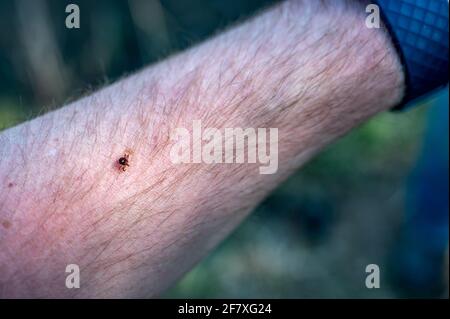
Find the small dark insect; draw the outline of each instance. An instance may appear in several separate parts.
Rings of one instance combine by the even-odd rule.
[[[127,153],[126,152],[123,156],[118,159],[119,168],[123,171],[127,171],[125,170],[130,166],[129,163],[129,156],[131,156]]]

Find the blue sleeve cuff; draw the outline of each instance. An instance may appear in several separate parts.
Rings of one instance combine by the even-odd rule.
[[[448,0],[376,0],[380,7],[383,20],[390,33],[404,66],[406,81],[406,90],[404,100],[394,109],[403,109],[412,105],[415,101],[448,84],[449,32],[449,5]]]

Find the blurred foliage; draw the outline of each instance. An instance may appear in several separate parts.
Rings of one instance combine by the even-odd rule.
[[[74,2],[80,7],[81,29],[66,29],[65,24],[65,6],[75,1],[63,0],[0,0],[0,93],[14,104],[23,105],[34,114],[42,113],[42,107],[48,110],[76,98],[84,93],[107,83],[196,43],[222,28],[276,1],[264,0],[231,1],[209,0],[180,1],[176,0],[99,0],[95,1],[81,0]]]
[[[173,297],[388,297],[396,295],[388,284],[375,292],[364,288],[364,265],[375,262],[383,266],[385,256],[395,238],[402,216],[404,180],[417,154],[423,129],[424,109],[418,109],[400,114],[388,113],[380,115],[327,149],[275,191],[237,231],[166,295]],[[0,4],[0,129],[14,125],[76,98],[129,73],[203,40],[208,36],[274,2],[269,0],[198,0],[190,1],[168,0],[99,0],[95,1],[81,0],[2,0]],[[81,11],[81,29],[65,29],[65,6],[70,3],[78,4]]]

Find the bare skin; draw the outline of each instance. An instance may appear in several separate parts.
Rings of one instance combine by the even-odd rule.
[[[142,297],[157,296],[171,285],[230,233],[263,198],[290,174],[327,145],[370,117],[395,105],[401,100],[404,89],[403,71],[391,42],[384,29],[365,28],[365,7],[357,0],[335,0],[331,1],[288,1],[266,10],[252,19],[184,52],[159,63],[62,108],[0,133],[0,297]],[[278,128],[279,168],[275,174],[261,175],[256,164],[174,164],[168,159],[171,145],[170,134],[177,127],[191,128],[193,120],[201,120],[205,127],[266,127]],[[81,271],[81,289],[67,289],[65,285],[67,264],[78,264]],[[121,170],[117,160],[129,153],[127,169]]]

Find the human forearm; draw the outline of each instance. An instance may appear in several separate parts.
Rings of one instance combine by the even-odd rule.
[[[292,1],[277,6],[250,21],[182,54],[173,57],[59,110],[4,132],[1,136],[0,178],[2,191],[0,198],[0,217],[4,226],[0,234],[0,285],[3,296],[135,296],[156,295],[176,279],[221,239],[272,189],[291,172],[323,147],[372,115],[393,106],[401,98],[403,81],[399,64],[388,39],[381,30],[371,30],[364,27],[364,8],[355,1],[329,1],[325,6],[319,1]],[[261,175],[256,164],[173,164],[170,159],[171,134],[176,127],[192,127],[193,120],[201,120],[204,127],[279,128],[279,167],[276,174]],[[65,266],[71,263],[80,265],[82,282],[81,289],[69,290],[64,286]],[[126,152],[131,152],[130,166],[124,173],[117,168],[117,159]]]

